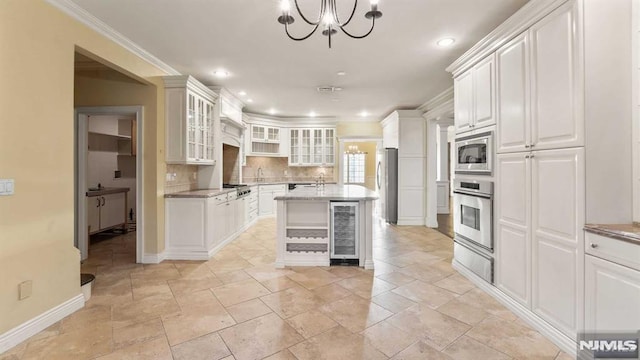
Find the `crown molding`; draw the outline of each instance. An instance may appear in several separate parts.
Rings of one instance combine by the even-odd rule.
[[[529,2],[471,48],[449,66],[445,69],[455,77],[468,69],[476,63],[527,29],[557,8],[566,2],[575,0],[530,0]]]
[[[335,117],[316,117],[312,118],[296,117],[281,117],[265,115],[254,113],[243,112],[243,121],[250,124],[257,123],[269,123],[275,126],[288,127],[292,125],[296,127],[301,127],[313,125],[320,126],[335,126],[338,122]]]
[[[44,0],[48,3],[64,13],[124,48],[142,59],[164,71],[168,75],[181,75],[179,72],[126,37],[79,6],[71,0]]]
[[[423,118],[427,120],[433,120],[442,122],[444,124],[453,124],[454,118],[454,99],[448,99],[448,100],[432,108],[428,111],[423,114]]]
[[[435,108],[448,101],[453,99],[454,95],[454,87],[452,86],[442,92],[426,102],[417,109],[425,113]]]

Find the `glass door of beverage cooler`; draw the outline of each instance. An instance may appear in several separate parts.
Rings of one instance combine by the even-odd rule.
[[[358,202],[331,202],[331,258],[336,259],[357,259],[359,247],[358,216]]]

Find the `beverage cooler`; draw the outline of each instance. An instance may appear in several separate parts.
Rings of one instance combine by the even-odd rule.
[[[358,259],[359,255],[359,246],[358,241],[359,237],[358,228],[358,202],[331,202],[330,209],[331,217],[330,221],[331,225],[330,239],[331,243],[331,259]]]

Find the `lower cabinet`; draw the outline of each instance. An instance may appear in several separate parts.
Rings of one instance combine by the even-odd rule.
[[[87,197],[87,221],[89,229],[88,230],[89,234],[92,234],[119,226],[126,227],[126,192],[111,194]]]
[[[259,195],[258,206],[258,216],[268,216],[275,215],[277,207],[274,198],[278,196],[282,196],[286,195],[287,188],[287,184],[276,184],[272,185],[259,185],[258,188]]]
[[[591,233],[586,233],[585,280],[585,331],[602,333],[613,332],[636,332],[640,327],[640,245]]]
[[[239,234],[254,218],[246,216],[246,211],[249,201],[249,196],[237,199],[234,193],[226,193],[214,197],[206,198],[166,198],[165,203],[165,216],[166,222],[165,227],[165,258],[169,260],[207,260],[227,242]]]

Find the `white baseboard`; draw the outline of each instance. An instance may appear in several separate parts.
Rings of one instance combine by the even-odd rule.
[[[27,321],[0,335],[0,354],[10,349],[19,344],[43,330],[83,307],[85,303],[83,294],[81,293],[74,297],[55,307]]]
[[[426,219],[425,217],[425,226],[428,227],[433,228],[437,228],[438,226],[437,218],[433,218],[433,219],[427,217]]]
[[[364,269],[369,270],[373,270],[374,268],[374,261],[372,260],[365,260],[364,267]]]
[[[421,226],[425,225],[424,220],[420,218],[416,219],[398,219],[397,224],[399,226]]]
[[[208,250],[198,249],[191,250],[179,249],[166,249],[161,260],[196,260],[205,261],[209,259],[223,248],[229,243],[237,238],[241,234],[257,222],[258,218],[246,224],[239,230],[224,240],[219,244],[213,248]]]
[[[463,275],[478,287],[509,309],[527,323],[533,328],[538,331],[551,341],[563,351],[575,357],[576,355],[576,342],[549,324],[530,310],[526,308],[514,300],[497,288],[479,277],[459,263],[454,260],[451,266]]]
[[[165,252],[161,252],[163,253],[155,254],[143,254],[142,261],[143,264],[157,264],[161,262],[166,259],[166,255]]]

